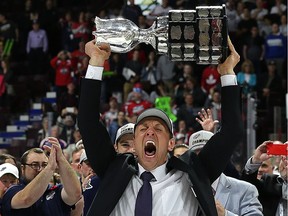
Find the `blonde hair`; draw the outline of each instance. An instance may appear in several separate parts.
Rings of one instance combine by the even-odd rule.
[[[250,66],[251,72],[252,73],[254,73],[254,66],[251,60],[248,59],[244,61],[241,66],[241,69],[244,73],[245,70],[245,68],[248,64]]]

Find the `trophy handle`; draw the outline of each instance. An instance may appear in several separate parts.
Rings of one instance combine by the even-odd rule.
[[[223,6],[223,20],[222,37],[223,41],[222,50],[222,57],[220,61],[222,64],[225,61],[228,56],[229,52],[228,43],[228,26],[227,24],[228,20],[227,22],[226,8],[225,4],[221,5]]]

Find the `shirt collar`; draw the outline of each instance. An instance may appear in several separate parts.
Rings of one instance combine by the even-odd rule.
[[[219,181],[220,177],[219,177],[211,184],[213,185],[211,185],[214,190],[215,190],[216,192],[217,188]]]
[[[164,164],[151,171],[150,171],[153,175],[154,176],[156,181],[158,181],[165,177],[167,172],[166,167],[168,160],[164,163]],[[140,177],[143,172],[146,171],[140,164],[138,164],[139,168],[138,177]]]

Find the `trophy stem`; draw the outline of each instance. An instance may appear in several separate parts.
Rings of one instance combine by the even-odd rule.
[[[158,17],[157,19],[152,25],[152,26],[147,29],[139,29],[139,36],[138,40],[140,43],[144,43],[152,45],[152,46],[157,52],[158,53],[166,53],[167,51],[167,46],[168,28],[168,16]],[[160,19],[160,23],[159,21]]]

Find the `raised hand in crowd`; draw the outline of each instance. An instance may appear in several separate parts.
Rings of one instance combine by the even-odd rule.
[[[217,124],[220,122],[218,120],[214,120],[212,114],[211,110],[210,109],[204,110],[206,109],[202,109],[198,114],[199,118],[196,118],[196,121],[202,126],[203,130],[210,131],[210,132],[214,132],[214,129],[216,125]]]
[[[269,140],[267,141],[265,141],[255,149],[255,151],[251,159],[253,164],[262,163],[264,161],[270,159],[268,158],[272,158],[272,155],[268,155],[267,152],[267,144],[272,142],[274,141]]]

